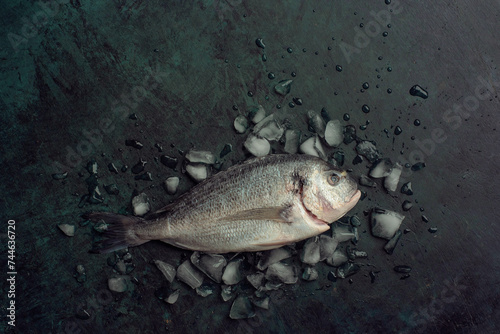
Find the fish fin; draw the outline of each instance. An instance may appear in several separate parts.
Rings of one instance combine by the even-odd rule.
[[[150,220],[158,218],[165,215],[167,212],[171,211],[172,207],[177,203],[171,203],[167,205],[152,213],[150,213],[145,216],[145,220]]]
[[[268,207],[266,208],[259,208],[246,210],[238,212],[236,214],[225,217],[220,219],[222,221],[228,221],[251,220],[271,220],[279,222],[283,222],[290,223],[286,218],[288,209],[287,207]]]
[[[96,242],[90,252],[95,253],[108,253],[125,248],[142,244],[150,240],[139,239],[134,230],[135,225],[144,221],[144,219],[139,217],[121,215],[112,213],[100,212],[94,212],[82,216],[86,219],[92,220],[93,222],[103,221],[107,224],[107,228],[103,233],[104,239]]]
[[[266,243],[263,243],[253,244],[254,246],[263,247],[269,247],[269,249],[276,248],[290,244],[293,241],[287,240],[277,240],[279,241],[274,241]]]

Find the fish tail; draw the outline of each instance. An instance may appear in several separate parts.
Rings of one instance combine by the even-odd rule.
[[[127,216],[118,214],[102,212],[93,212],[84,215],[83,218],[95,221],[93,222],[104,221],[107,225],[107,227],[103,233],[104,239],[95,243],[91,251],[93,253],[108,253],[128,247],[140,245],[149,241],[146,239],[142,239],[136,234],[135,229],[136,225],[146,221],[142,218],[133,216]]]

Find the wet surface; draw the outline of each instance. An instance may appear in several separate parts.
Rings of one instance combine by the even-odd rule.
[[[404,3],[397,1],[288,2],[198,1],[184,4],[158,1],[120,1],[96,3],[62,0],[36,3],[12,1],[3,7],[0,55],[1,193],[2,305],[8,304],[7,263],[7,220],[15,220],[15,329],[3,317],[2,324],[8,331],[23,333],[260,333],[312,332],[324,333],[493,333],[499,330],[499,182],[498,124],[500,77],[498,35],[495,29],[500,13],[500,2]],[[146,192],[155,211],[196,184],[183,170],[183,157],[191,148],[212,151],[218,159],[209,172],[225,169],[249,156],[242,146],[249,135],[234,131],[234,120],[259,105],[309,138],[308,115],[309,109],[349,126],[352,139],[340,145],[345,168],[351,168],[353,177],[368,174],[371,163],[357,155],[353,138],[374,141],[381,156],[404,165],[399,187],[410,180],[413,194],[387,193],[378,179],[375,188],[359,186],[366,196],[349,214],[360,217],[358,249],[369,255],[340,268],[348,278],[337,278],[336,269],[322,262],[315,265],[319,278],[311,282],[300,279],[270,293],[269,310],[256,307],[253,318],[237,320],[229,318],[232,302],[240,294],[241,312],[248,312],[248,299],[255,290],[251,285],[238,283],[230,301],[221,300],[221,285],[204,278],[203,294],[211,289],[215,292],[204,298],[181,281],[168,282],[153,260],[159,260],[177,267],[193,254],[155,241],[117,254],[88,254],[99,228],[79,217],[88,210],[132,213],[131,198]],[[404,200],[413,203],[401,225],[402,234],[391,255],[383,249],[388,241],[371,236],[368,212],[375,207],[401,212]],[[168,195],[162,184],[171,175],[181,178],[176,195]],[[73,238],[63,231],[60,224],[75,225]],[[271,146],[276,153],[284,152],[284,144],[275,141]],[[164,302],[178,290],[180,295],[174,305]],[[289,260],[301,267],[298,254]],[[293,79],[289,86],[279,84]]]

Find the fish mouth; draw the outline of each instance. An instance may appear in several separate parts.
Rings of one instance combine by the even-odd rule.
[[[346,202],[344,203],[355,203],[360,199],[361,195],[361,194],[360,190],[356,189],[348,196],[347,195],[344,201]]]

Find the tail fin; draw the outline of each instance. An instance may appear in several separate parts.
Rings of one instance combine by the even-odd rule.
[[[132,246],[136,246],[149,241],[149,240],[140,239],[136,234],[134,230],[135,225],[144,221],[143,218],[103,212],[92,212],[94,213],[85,214],[83,217],[95,222],[103,220],[107,225],[107,229],[104,231],[103,235],[106,239],[96,242],[91,251],[93,253],[107,253],[111,252]]]

